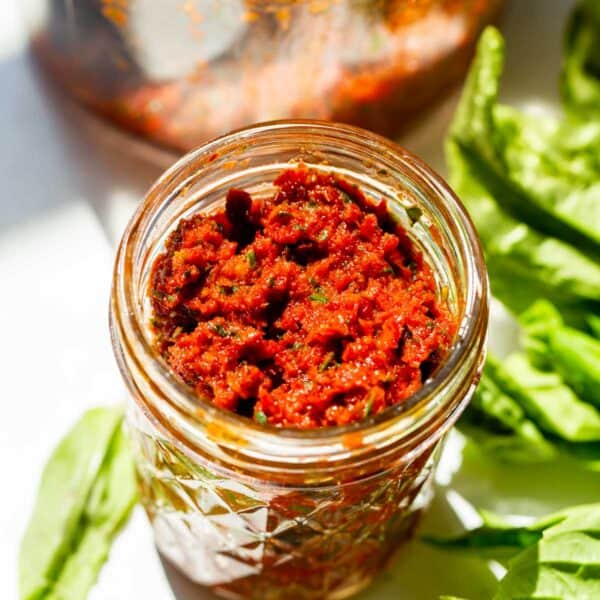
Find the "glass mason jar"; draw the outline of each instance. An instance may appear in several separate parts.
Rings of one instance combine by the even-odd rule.
[[[410,536],[421,508],[428,502],[433,465],[443,437],[463,410],[476,385],[484,357],[488,315],[487,277],[478,238],[465,210],[441,178],[410,153],[383,138],[357,128],[316,121],[282,121],[253,126],[212,141],[179,160],[153,186],[132,219],[122,239],[115,266],[111,307],[111,332],[116,356],[132,396],[127,417],[135,449],[143,505],[152,523],[158,550],[190,578],[226,597],[263,600],[343,598],[362,588],[384,567],[397,548]],[[305,431],[263,426],[201,400],[174,375],[154,347],[149,323],[151,308],[147,290],[151,268],[169,233],[181,218],[222,206],[228,188],[246,189],[255,196],[271,194],[273,180],[281,170],[300,163],[314,169],[337,173],[373,198],[383,199],[429,262],[435,274],[441,301],[447,301],[459,323],[457,337],[445,362],[412,398],[356,424]]]
[[[187,150],[212,137],[254,122],[286,118],[315,118],[352,123],[388,135],[395,135],[410,114],[436,99],[464,74],[478,33],[497,15],[503,0],[160,0],[25,0],[26,12],[34,54],[61,85],[86,104],[126,128],[176,150]]]

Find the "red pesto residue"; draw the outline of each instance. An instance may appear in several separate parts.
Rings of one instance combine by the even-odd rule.
[[[283,171],[274,182],[277,191],[269,198],[253,198],[245,191],[232,189],[228,192],[225,209],[181,220],[166,242],[166,251],[154,261],[150,287],[157,347],[172,369],[200,396],[220,407],[276,426],[309,428],[352,423],[411,397],[444,358],[456,332],[456,322],[446,306],[438,301],[433,273],[403,229],[392,221],[384,201],[374,206],[356,187],[336,176],[299,168]]]

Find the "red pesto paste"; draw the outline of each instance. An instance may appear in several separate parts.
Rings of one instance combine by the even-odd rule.
[[[173,370],[202,397],[224,409],[276,426],[306,428],[348,424],[378,413],[412,395],[443,359],[456,332],[456,323],[445,304],[438,302],[433,273],[403,229],[390,218],[385,202],[371,204],[357,187],[334,175],[298,168],[284,171],[275,179],[275,193],[267,198],[252,198],[246,191],[230,189],[224,208],[210,215],[200,214],[181,220],[168,239],[165,252],[154,261],[150,287],[157,347]]]

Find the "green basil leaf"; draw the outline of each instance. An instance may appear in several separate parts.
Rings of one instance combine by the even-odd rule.
[[[575,117],[600,119],[600,6],[596,0],[586,0],[581,2],[571,16],[567,28],[565,42],[561,89],[564,104]]]
[[[587,316],[587,323],[589,328],[593,334],[596,339],[600,339],[600,316],[591,314]]]
[[[528,418],[522,408],[514,399],[502,392],[490,375],[491,365],[496,359],[490,356],[483,373],[480,383],[468,408],[459,424],[461,430],[485,452],[498,460],[513,463],[534,463],[552,460],[558,454],[555,448],[544,436],[533,421]]]
[[[542,365],[555,370],[582,400],[600,406],[600,341],[580,331],[564,325],[558,311],[548,301],[538,301],[520,317],[520,321],[525,330],[524,344],[533,360]]]
[[[525,358],[526,371],[519,365],[509,369],[492,355],[488,355],[481,381],[470,405],[459,422],[459,428],[484,453],[501,462],[525,464],[552,461],[560,455],[574,461],[574,465],[600,473],[600,440],[580,441],[595,437],[590,431],[597,431],[598,413],[593,407],[581,402],[556,374],[548,373],[552,386],[547,398],[547,380],[540,388],[538,380],[531,386],[531,369],[538,375],[544,373],[536,370]],[[581,422],[590,422],[590,428]],[[579,429],[574,423],[579,422]]]
[[[428,537],[422,538],[427,542],[437,546],[463,550],[483,552],[487,549],[493,549],[493,552],[487,554],[491,557],[498,558],[501,552],[508,552],[513,555],[520,550],[529,546],[539,540],[542,536],[541,532],[531,531],[526,527],[518,527],[494,528],[482,527],[458,537],[445,539],[444,538]]]
[[[476,552],[480,556],[502,560],[509,556],[507,563],[507,573],[500,582],[494,600],[552,599],[583,598],[590,599],[600,597],[600,504],[569,508],[544,518],[528,526],[515,527],[503,522],[497,517],[487,519],[482,527],[467,532],[459,537],[448,539],[428,539],[429,542],[446,549]]]
[[[507,573],[500,583],[493,600],[514,600],[524,598],[554,599],[559,600],[570,598],[584,598],[591,599],[600,597],[600,579],[597,575],[600,564],[600,541],[580,533],[557,536],[547,540],[543,539],[532,547],[528,548],[510,561]]]
[[[44,469],[34,510],[20,548],[19,562],[20,600],[84,600],[107,556],[111,539],[125,519],[135,500],[135,482],[131,459],[121,427],[122,411],[117,408],[97,408],[87,412],[57,446]]]
[[[515,313],[520,313],[540,297],[550,298],[572,324],[581,324],[585,313],[596,312],[600,290],[600,267],[573,247],[555,238],[546,237],[527,225],[512,217],[497,205],[483,171],[469,152],[459,145],[451,141],[447,145],[447,155],[451,173],[450,179],[451,183],[469,210],[484,246],[493,294]]]
[[[501,35],[494,28],[488,28],[481,37],[476,57],[451,129],[451,137],[466,150],[477,164],[481,174],[499,206],[519,220],[547,235],[575,245],[581,250],[588,251],[596,261],[600,256],[600,184],[598,177],[600,170],[596,151],[600,148],[600,124],[584,125],[563,122],[554,118],[527,115],[497,102],[504,60],[504,45]]]
[[[600,413],[592,406],[580,400],[557,373],[538,370],[524,354],[516,353],[507,358],[502,365],[495,369],[494,379],[501,389],[519,403],[527,415],[535,421],[541,429],[555,435],[564,440],[572,442],[585,442],[600,441]]]
[[[568,457],[576,461],[577,465],[593,472],[600,472],[600,442],[578,443],[570,443],[559,440],[556,440],[554,445]]]
[[[600,148],[600,127],[598,123],[577,124],[549,117],[526,115],[507,106],[494,105],[493,112],[498,141],[496,148],[502,167],[497,172],[515,192],[497,197],[498,202],[512,212],[515,216],[546,235],[552,236],[574,245],[597,261],[600,255],[600,183],[598,179],[600,172],[597,152]]]
[[[539,297],[550,298],[570,322],[581,325],[583,311],[597,313],[600,297],[599,230],[597,218],[599,203],[595,200],[600,187],[584,186],[579,197],[571,199],[563,206],[564,190],[579,189],[565,173],[554,173],[553,166],[569,158],[570,164],[563,170],[577,172],[576,165],[594,152],[583,152],[572,157],[573,150],[569,148],[560,151],[549,166],[541,160],[548,151],[544,145],[551,138],[553,143],[561,138],[555,127],[535,122],[496,104],[504,57],[503,39],[495,29],[489,27],[482,36],[446,145],[451,183],[470,211],[484,245],[493,293],[515,312],[519,313]],[[585,182],[596,181],[599,171],[587,165]],[[530,179],[534,171],[536,179],[534,186]]]
[[[103,468],[94,486],[80,526],[81,537],[73,551],[66,561],[59,577],[53,587],[52,595],[62,599],[76,600],[86,598],[108,556],[113,538],[127,518],[136,500],[137,495],[133,462],[128,447],[124,431],[120,428],[116,433]]]

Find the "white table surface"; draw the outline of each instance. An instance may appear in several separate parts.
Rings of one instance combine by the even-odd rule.
[[[0,454],[2,479],[0,499],[0,598],[17,598],[16,565],[18,545],[31,510],[40,472],[53,446],[87,406],[119,402],[125,395],[111,352],[107,326],[107,306],[114,247],[129,216],[147,188],[162,170],[139,151],[129,155],[122,151],[120,135],[107,130],[66,101],[39,76],[29,58],[16,0],[0,0],[0,171],[2,178],[0,205],[0,370],[3,379]],[[516,515],[539,514],[570,504],[599,499],[600,486],[581,472],[557,473],[555,466],[529,470],[492,467],[467,454],[461,464],[461,436],[452,437],[440,470],[438,495],[424,525],[428,529],[478,523],[472,505]],[[573,2],[565,0],[512,0],[503,21],[508,41],[508,63],[504,99],[532,110],[555,110],[562,23]],[[142,599],[147,600],[196,600],[209,597],[188,584],[160,562],[152,543],[150,529],[141,510],[137,508],[132,519],[118,539],[90,600]],[[450,556],[414,542],[403,551],[400,562],[360,599],[367,600],[394,598],[429,600],[444,592],[484,599],[493,584],[493,570],[480,561]],[[450,99],[401,142],[442,171],[441,141],[457,97]],[[500,352],[514,341],[514,326],[502,311],[495,310],[491,344]]]

